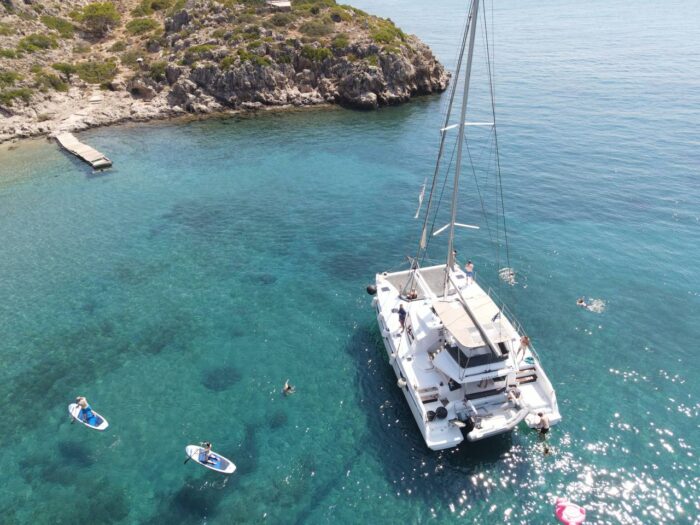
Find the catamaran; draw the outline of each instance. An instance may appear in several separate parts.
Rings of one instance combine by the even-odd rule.
[[[555,392],[525,331],[489,287],[487,291],[476,281],[472,267],[462,270],[456,260],[455,243],[455,228],[479,229],[475,226],[457,222],[459,186],[466,126],[487,126],[493,134],[498,174],[500,178],[491,65],[488,61],[492,122],[467,122],[467,106],[480,0],[472,0],[463,37],[441,136],[439,152],[423,218],[417,256],[409,258],[410,268],[402,271],[377,273],[375,284],[368,287],[387,354],[397,377],[397,385],[402,390],[427,446],[434,451],[454,447],[465,440],[475,441],[511,431],[522,421],[532,428],[554,425],[561,420]],[[447,230],[446,263],[424,267],[429,240]],[[453,170],[452,194],[449,222],[442,227],[434,228],[445,184],[438,180],[447,176]],[[456,133],[456,156],[445,171],[441,163],[448,139]],[[463,89],[458,124],[451,124],[451,115],[461,74]],[[509,267],[499,269],[499,279],[513,284],[516,273]],[[419,200],[420,213],[424,195],[422,190]]]

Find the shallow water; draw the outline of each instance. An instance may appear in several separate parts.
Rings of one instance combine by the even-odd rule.
[[[552,431],[549,456],[528,429],[443,453],[427,451],[388,365],[364,287],[377,271],[398,267],[414,249],[416,197],[432,166],[444,97],[427,97],[405,106],[368,113],[334,109],[99,129],[80,135],[115,161],[115,168],[100,177],[43,141],[0,156],[0,308],[1,394],[5,408],[0,433],[11,451],[0,459],[0,512],[7,523],[233,523],[424,522],[551,523],[554,497],[563,495],[587,507],[589,523],[695,522],[700,509],[697,453],[700,404],[694,350],[698,340],[700,224],[697,177],[700,109],[697,3],[589,3],[500,3],[495,10],[498,117],[514,287],[499,282],[493,248],[485,229],[459,237],[458,251],[474,260],[481,280],[497,289],[528,330],[556,388],[564,421]],[[460,1],[439,2],[426,12],[422,2],[392,0],[384,3],[356,2],[359,7],[389,17],[433,46],[445,64],[454,65],[455,43],[463,16]],[[239,467],[228,480],[184,460],[184,445],[206,439]],[[102,434],[69,423],[66,405],[81,393],[111,422]],[[602,299],[606,310],[597,314],[575,306],[580,295]],[[478,209],[472,210],[467,182],[463,220],[480,223]],[[298,393],[285,399],[279,389],[289,377]]]

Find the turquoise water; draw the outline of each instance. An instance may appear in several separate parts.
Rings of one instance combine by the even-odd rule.
[[[553,523],[553,499],[560,494],[586,506],[590,523],[694,523],[700,513],[698,469],[700,390],[696,365],[700,284],[696,262],[700,257],[700,128],[699,10],[697,3],[597,2],[500,2],[494,11],[499,129],[512,266],[518,271],[518,285],[500,292],[531,334],[556,389],[564,421],[552,432],[548,457],[528,429],[440,454],[427,450],[389,368],[364,287],[377,271],[398,267],[414,248],[416,194],[432,166],[444,97],[424,98],[405,106],[367,113],[333,109],[99,129],[80,135],[115,161],[115,168],[99,177],[43,140],[0,156],[0,390],[4,410],[0,431],[7,452],[0,458],[0,514],[2,523],[399,523],[404,522]],[[450,67],[464,12],[455,0],[425,7],[420,1],[354,2],[387,17],[427,41]],[[239,466],[235,475],[226,479],[184,460],[184,445],[206,439]],[[458,250],[474,259],[481,281],[496,287],[494,250],[485,230],[460,236]],[[111,422],[103,434],[70,424],[65,406],[81,393]],[[606,301],[601,315],[575,307],[580,294]],[[466,178],[463,220],[480,224]],[[298,387],[295,395],[284,399],[279,390],[287,377]]]

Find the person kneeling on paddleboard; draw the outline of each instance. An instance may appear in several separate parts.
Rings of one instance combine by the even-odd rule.
[[[96,425],[96,419],[89,404],[88,403],[86,398],[82,396],[76,397],[76,402],[80,408],[79,416],[80,420],[90,425]]]
[[[211,448],[212,446],[210,442],[204,442],[200,445],[205,448],[200,453],[200,462],[215,465],[218,463],[219,459],[215,454],[211,453]]]

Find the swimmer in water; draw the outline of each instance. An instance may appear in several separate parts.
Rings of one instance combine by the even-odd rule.
[[[576,302],[577,306],[588,309],[588,305],[586,302],[584,297],[579,297]]]
[[[283,389],[283,394],[287,396],[292,394],[296,391],[295,390],[294,386],[289,384],[289,380],[286,380]]]

